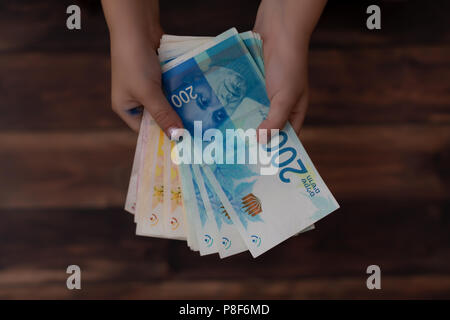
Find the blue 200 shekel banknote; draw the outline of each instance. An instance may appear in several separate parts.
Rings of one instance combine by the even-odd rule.
[[[201,166],[201,170],[223,205],[223,214],[229,216],[253,256],[258,256],[281,242],[303,230],[339,207],[336,201],[315,168],[291,126],[287,124],[275,141],[264,147],[272,156],[272,163],[277,169],[276,174],[262,176],[259,164],[210,164]],[[266,93],[264,77],[256,62],[235,29],[233,28],[194,50],[170,61],[162,66],[163,89],[169,102],[181,118],[186,129],[194,136],[195,130],[194,121],[201,121],[203,132],[210,128],[218,128],[224,135],[227,129],[247,129],[256,128],[267,115],[270,103]],[[181,166],[180,171],[188,166]]]
[[[188,245],[192,250],[197,251],[202,255],[218,252],[219,256],[223,258],[248,250],[239,233],[239,232],[226,212],[222,203],[200,169],[198,164],[181,165],[179,169],[183,189],[182,196],[184,200],[186,211],[186,215],[190,223],[186,223],[188,234]],[[170,37],[179,41],[187,37],[171,36],[166,35],[162,37],[162,44],[158,50],[161,66],[197,47],[215,38],[212,37],[194,37],[195,41],[195,46],[192,39],[189,40],[189,45],[185,45],[183,40],[183,45],[164,45],[163,40]],[[264,68],[262,56],[262,42],[258,35],[250,31],[239,34],[262,73],[264,73]]]

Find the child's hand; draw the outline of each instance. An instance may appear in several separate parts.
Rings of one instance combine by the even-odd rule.
[[[110,31],[112,76],[112,108],[133,130],[138,131],[140,126],[141,114],[139,106],[143,106],[149,111],[153,118],[169,137],[171,129],[182,128],[182,122],[167,101],[161,89],[161,69],[156,52],[162,32],[159,26],[157,1],[138,0],[116,1],[102,0],[103,6]]]
[[[264,58],[267,91],[271,104],[267,119],[261,123],[259,129],[282,129],[289,120],[298,135],[303,122],[308,104],[308,56],[309,38],[326,2],[325,0],[263,0],[259,8],[254,30],[261,35],[263,40]]]

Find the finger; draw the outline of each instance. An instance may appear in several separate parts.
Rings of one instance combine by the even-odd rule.
[[[259,125],[258,130],[258,139],[261,134],[261,138],[267,136],[267,140],[270,140],[270,129],[278,129],[280,130],[284,128],[291,112],[291,110],[295,103],[290,99],[285,96],[281,93],[282,94],[275,94],[271,101],[269,112],[265,120]],[[262,134],[261,130],[267,130],[267,135]],[[261,143],[265,143],[265,141],[260,141]]]
[[[139,105],[139,106],[134,107],[127,110],[126,111],[128,114],[133,116],[142,114],[143,112],[144,107],[143,105]]]
[[[145,95],[142,99],[143,104],[148,111],[159,126],[166,134],[170,138],[175,133],[177,129],[184,128],[181,120],[177,114],[170,105],[166,99],[160,87],[155,86],[146,91]]]
[[[297,135],[298,136],[300,132],[300,130],[304,121],[308,105],[308,95],[304,94],[301,98],[298,103],[294,108],[291,113],[291,115],[289,118],[290,123]]]
[[[122,102],[113,101],[113,105],[112,108],[122,119],[130,128],[136,132],[140,131],[139,130],[142,117],[142,110],[138,103]]]

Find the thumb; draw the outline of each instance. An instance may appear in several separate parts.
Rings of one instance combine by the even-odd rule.
[[[147,90],[145,95],[142,99],[142,103],[159,126],[165,133],[170,139],[177,129],[184,128],[181,120],[177,114],[168,102],[161,89],[161,88],[156,86],[151,88]]]
[[[292,99],[285,99],[281,94],[277,94],[273,96],[271,102],[269,112],[265,120],[261,122],[258,128],[258,140],[264,144],[270,141],[270,129],[283,129],[287,122],[293,105],[290,101]],[[264,133],[265,130],[268,133]],[[268,141],[262,141],[266,139]]]

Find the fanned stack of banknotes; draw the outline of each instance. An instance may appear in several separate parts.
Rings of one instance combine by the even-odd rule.
[[[257,142],[257,148],[263,148],[273,156],[269,165],[277,169],[275,173],[266,174],[259,163],[235,163],[177,162],[172,160],[180,155],[179,145],[189,139],[195,144],[198,124],[202,125],[201,134],[212,128],[220,130],[225,138],[225,131],[231,129],[255,129],[267,115],[270,103],[266,93],[263,54],[261,37],[252,31],[239,33],[233,28],[215,37],[193,37],[166,35],[162,36],[158,53],[161,64],[163,90],[170,104],[178,114],[190,135],[176,141],[170,140],[156,124],[148,113],[144,111],[137,143],[125,209],[135,215],[136,235],[182,240],[186,241],[189,248],[203,255],[218,253],[221,259],[248,250],[254,258],[269,250],[289,238],[314,228],[314,223],[338,208],[338,204],[315,168],[290,124],[278,133],[276,143],[272,140],[264,146]],[[201,142],[200,152],[205,150],[207,143]]]

